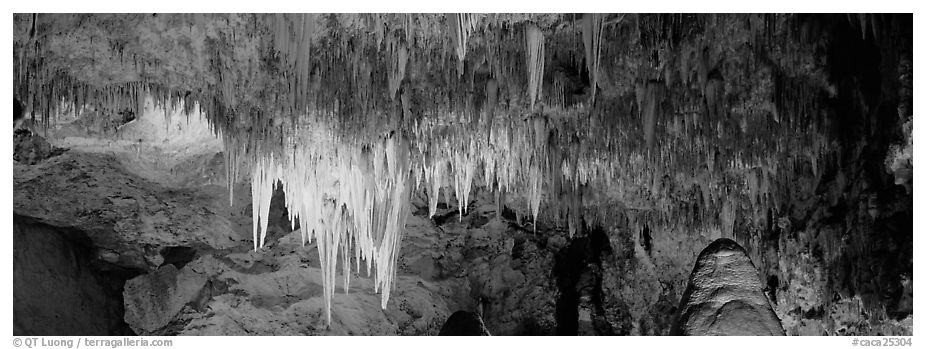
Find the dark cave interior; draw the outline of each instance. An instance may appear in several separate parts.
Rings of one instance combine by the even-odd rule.
[[[912,151],[913,15],[900,14],[41,14],[13,15],[14,127],[13,141],[14,335],[436,335],[440,334],[553,335],[785,334],[790,335],[912,335],[913,234]],[[735,301],[716,303],[698,296],[718,283],[735,290]],[[705,325],[720,313],[742,321],[728,325]],[[718,265],[737,271],[731,276],[703,272]]]

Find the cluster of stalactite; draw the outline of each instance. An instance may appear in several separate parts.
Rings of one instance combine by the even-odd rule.
[[[611,203],[620,203],[627,209],[650,212],[648,218],[655,222],[685,224],[691,229],[722,225],[725,232],[731,233],[738,213],[739,220],[765,224],[767,209],[778,207],[786,200],[790,180],[809,174],[818,178],[823,175],[818,169],[834,150],[819,133],[783,138],[767,143],[734,141],[745,134],[730,135],[731,142],[721,147],[711,143],[717,135],[699,136],[709,131],[694,127],[684,129],[682,116],[676,116],[664,127],[676,127],[676,134],[664,135],[658,147],[648,148],[640,135],[643,125],[628,122],[619,130],[605,126],[590,118],[568,117],[568,111],[557,110],[545,115],[529,117],[502,115],[476,123],[460,122],[451,116],[443,118],[434,117],[419,125],[412,136],[412,153],[416,182],[423,183],[434,214],[441,187],[452,187],[462,215],[468,205],[468,195],[475,182],[485,190],[507,193],[513,198],[523,198],[535,220],[545,210],[555,213],[547,223],[567,226],[572,233],[577,222],[605,217]],[[634,115],[626,115],[625,120],[634,120]],[[767,129],[755,132],[773,132]]]
[[[632,147],[629,135],[593,125],[590,118],[564,117],[559,112],[527,118],[501,115],[491,120],[482,117],[480,123],[467,123],[452,115],[430,117],[407,133],[386,132],[366,140],[344,137],[326,123],[331,119],[315,115],[302,118],[307,121],[279,135],[279,141],[269,141],[259,133],[224,134],[229,178],[237,178],[239,172],[250,172],[254,222],[254,248],[263,247],[271,195],[278,184],[286,194],[286,205],[292,222],[298,222],[305,242],[318,241],[328,312],[335,283],[336,267],[340,260],[346,291],[352,257],[357,271],[364,260],[368,276],[373,274],[385,308],[395,270],[395,258],[410,205],[409,192],[422,189],[428,194],[430,214],[434,215],[440,194],[455,200],[462,216],[466,211],[473,188],[497,192],[499,200],[524,200],[537,227],[537,217],[546,216],[545,224],[568,226],[571,235],[585,222],[603,224],[614,223],[615,217],[630,217],[642,229],[643,225],[693,230],[718,229],[732,237],[735,224],[769,225],[767,213],[787,199],[794,179],[816,171],[817,161],[827,161],[825,145],[811,153],[788,157],[789,152],[765,152],[763,157],[724,152],[712,147],[698,147],[704,140],[659,147],[657,152],[642,146]],[[631,214],[614,216],[615,207]]]
[[[384,134],[377,139],[362,143],[338,137],[323,119],[308,114],[299,125],[284,132],[281,143],[268,142],[248,134],[225,135],[229,178],[233,179],[241,171],[250,171],[253,220],[254,249],[262,248],[266,238],[270,200],[278,185],[286,192],[285,203],[294,229],[297,222],[301,228],[303,243],[317,242],[322,273],[326,306],[326,317],[330,323],[331,298],[334,292],[338,261],[342,266],[343,290],[347,293],[352,259],[355,271],[365,266],[366,274],[374,278],[376,292],[382,292],[382,307],[385,308],[396,272],[396,261],[406,219],[410,212],[410,193],[412,189],[409,148],[406,138],[399,134]]]
[[[607,224],[615,207],[649,225],[720,229],[731,234],[737,224],[769,225],[769,214],[789,198],[794,178],[820,176],[821,161],[836,161],[819,106],[821,96],[833,93],[813,56],[822,44],[805,39],[815,30],[786,15],[593,15],[262,14],[258,15],[161,15],[166,23],[181,23],[168,40],[188,43],[181,47],[202,55],[190,69],[205,74],[185,81],[154,53],[139,66],[152,68],[132,81],[100,85],[73,77],[41,57],[48,53],[39,36],[22,37],[14,41],[14,86],[18,94],[32,97],[31,108],[53,116],[62,104],[137,109],[146,94],[167,108],[201,109],[225,144],[230,198],[237,178],[250,173],[254,214],[254,247],[263,246],[270,195],[277,184],[283,187],[292,221],[300,223],[305,240],[318,240],[329,310],[339,252],[347,281],[351,255],[358,270],[363,260],[387,303],[410,192],[420,188],[428,194],[431,214],[435,213],[439,195],[454,195],[462,217],[474,187],[496,192],[499,201],[523,201],[535,224],[563,225],[575,233],[583,222]],[[851,19],[869,33],[880,19]],[[162,22],[144,17],[142,28],[157,28]]]

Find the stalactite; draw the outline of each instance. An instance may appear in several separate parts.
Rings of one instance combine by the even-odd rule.
[[[591,100],[594,101],[596,96],[601,49],[600,45],[602,34],[602,28],[604,16],[598,13],[584,14],[582,29],[582,34],[585,50],[585,57],[587,69],[588,69],[591,89]]]
[[[526,54],[526,64],[528,75],[528,92],[530,104],[530,109],[533,109],[535,101],[541,96],[542,84],[544,69],[544,38],[543,34],[537,26],[529,23],[525,28]]]
[[[647,148],[652,148],[654,143],[655,135],[655,128],[660,110],[661,97],[660,90],[660,84],[653,82],[645,82],[642,90],[638,90],[637,94],[637,98],[644,127],[644,139]]]
[[[251,182],[252,193],[253,227],[253,243],[255,251],[264,244],[269,217],[268,218],[271,199],[279,176],[278,173],[279,169],[274,165],[272,156],[268,159],[258,158],[257,163],[252,167]]]
[[[375,144],[361,145],[323,136],[325,128],[316,124],[289,137],[292,151],[275,151],[268,149],[243,147],[232,154],[250,159],[254,225],[254,248],[258,249],[265,244],[269,206],[275,183],[279,183],[287,194],[285,203],[292,221],[299,221],[304,242],[317,241],[325,290],[326,316],[330,323],[330,300],[334,289],[338,252],[345,253],[350,250],[349,242],[353,243],[358,266],[361,260],[366,262],[368,273],[374,269],[375,290],[382,292],[382,307],[386,306],[395,272],[395,260],[410,205],[411,170],[409,161],[408,144],[398,136],[390,136]],[[345,277],[343,289],[348,290],[349,258],[342,255],[342,273]]]
[[[387,40],[387,49],[390,56],[391,65],[388,74],[389,95],[390,99],[395,99],[396,94],[398,91],[401,83],[405,76],[406,70],[406,65],[408,61],[408,51],[405,43],[401,42],[396,38],[390,35]]]
[[[467,51],[467,42],[471,33],[475,30],[476,22],[476,17],[472,14],[461,14],[447,14],[446,16],[450,32],[451,40],[457,59],[457,70],[459,75],[462,75],[464,70],[464,64]]]

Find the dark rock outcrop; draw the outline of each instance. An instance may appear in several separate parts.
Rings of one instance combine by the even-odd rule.
[[[15,161],[25,164],[32,165],[36,164],[44,160],[54,156],[59,155],[65,151],[65,149],[53,147],[46,139],[28,130],[18,129],[14,131],[13,139],[14,149],[13,157]]]
[[[408,219],[397,265],[401,274],[418,275],[439,285],[439,292],[453,309],[475,309],[481,304],[483,308],[481,318],[492,335],[551,335],[556,333],[556,315],[557,289],[555,277],[551,271],[555,254],[566,242],[566,232],[545,229],[527,230],[508,219],[497,219],[493,193],[476,189],[471,195],[468,211],[461,216],[454,216],[439,226],[427,218],[427,209],[421,209]],[[450,211],[459,210],[455,202],[440,201],[436,215],[448,215]],[[427,202],[412,199],[415,207],[426,208]]]
[[[133,333],[122,319],[123,311],[121,296],[122,285],[127,277],[126,271],[110,268],[105,268],[94,261],[88,239],[77,231],[65,232],[57,228],[39,224],[14,216],[13,229],[13,334],[17,336],[128,335]]]
[[[489,336],[491,335],[483,322],[481,317],[476,313],[464,311],[457,311],[451,315],[441,329],[439,333],[440,336]]]
[[[703,250],[699,256],[690,277],[688,286],[682,298],[677,319],[671,331],[672,335],[785,335],[782,326],[763,290],[763,284],[756,269],[742,247],[732,240],[723,238],[714,241]]]

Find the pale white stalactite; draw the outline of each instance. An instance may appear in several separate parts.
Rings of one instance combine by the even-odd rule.
[[[248,154],[244,147],[228,153],[250,157],[254,246],[255,250],[261,248],[266,242],[270,203],[276,183],[280,184],[285,193],[286,204],[292,222],[298,220],[304,244],[316,240],[321,265],[326,305],[326,319],[330,322],[331,298],[334,292],[337,262],[341,261],[344,291],[349,290],[350,252],[355,259],[355,266],[358,270],[362,261],[366,263],[367,273],[374,277],[375,290],[382,292],[382,307],[386,306],[396,271],[395,262],[407,216],[410,211],[410,190],[412,182],[408,143],[397,136],[390,136],[376,143],[362,145],[331,137],[324,124],[314,123],[309,127],[297,128],[299,133],[289,139],[291,151],[274,152],[270,151],[262,152],[260,147],[253,147]]]
[[[432,184],[429,188],[428,194],[429,200],[429,218],[433,216],[436,212],[437,206],[439,200],[440,190],[442,183],[443,176],[442,169],[447,165],[441,160],[437,160],[435,164],[430,167],[430,171],[425,175],[426,181],[429,179]]]
[[[536,222],[539,214],[540,202],[542,198],[542,176],[539,167],[535,165],[531,167],[528,176],[530,182],[529,195],[529,203],[533,219],[533,228],[536,233]]]
[[[469,201],[469,194],[470,194],[476,170],[476,162],[474,158],[470,154],[467,159],[463,169],[464,171],[464,176],[462,192],[463,196],[461,208],[462,212],[461,211],[460,218],[464,212],[465,214]]]
[[[252,207],[254,220],[253,227],[254,249],[256,250],[264,245],[269,218],[269,210],[272,196],[277,178],[277,168],[273,163],[272,154],[269,160],[258,159],[257,163],[252,169],[252,199],[253,203]]]
[[[488,190],[498,193],[498,212],[504,208],[506,193],[512,201],[525,200],[536,230],[540,219],[540,209],[551,212],[548,216],[568,226],[570,236],[580,229],[585,208],[584,187],[593,182],[614,187],[609,196],[622,200],[635,194],[625,188],[627,183],[644,183],[656,195],[666,192],[660,176],[655,175],[642,154],[632,153],[620,163],[587,143],[564,141],[551,129],[564,130],[544,115],[526,117],[501,114],[492,120],[475,121],[456,115],[439,116],[415,122],[407,137],[414,138],[413,147],[400,135],[347,138],[339,138],[326,117],[306,117],[291,135],[284,136],[282,150],[261,148],[269,142],[240,140],[225,142],[239,150],[228,152],[229,156],[243,158],[233,163],[251,167],[255,225],[255,248],[260,248],[265,241],[269,201],[276,183],[283,187],[291,222],[298,220],[304,243],[317,240],[326,298],[326,316],[330,316],[330,299],[334,291],[338,260],[341,264],[342,288],[348,292],[351,268],[359,272],[363,267],[374,280],[374,290],[382,294],[382,307],[386,306],[397,273],[396,262],[406,220],[410,210],[410,194],[413,188],[423,185],[428,196],[429,216],[435,215],[442,190],[447,199],[454,195],[462,218],[474,185],[481,184]],[[707,171],[696,187],[701,189],[704,210],[724,205],[711,195],[721,189],[719,180],[709,176],[712,167],[745,168],[749,162],[743,159],[721,159],[727,162],[723,167],[714,158],[715,154],[705,153]],[[731,201],[718,223],[731,227],[738,209],[735,201]],[[765,174],[756,178],[760,193],[771,191]],[[667,206],[663,203],[653,206],[653,217],[666,217]],[[524,211],[514,210],[519,217]]]
[[[457,58],[457,63],[458,74],[462,75],[465,61],[467,46],[467,42],[471,33],[475,30],[477,20],[474,14],[467,14],[460,13],[456,14],[446,14],[451,38]]]
[[[342,272],[343,282],[342,286],[345,294],[349,294],[350,271],[351,273],[350,264],[350,253],[352,252],[350,247],[352,238],[354,234],[352,232],[350,233],[341,235],[341,240],[340,244],[341,248],[340,252],[342,260]]]
[[[530,103],[530,107],[532,110],[536,100],[541,97],[542,84],[544,65],[544,35],[536,25],[528,24],[525,29],[526,48],[528,79],[528,88]]]

